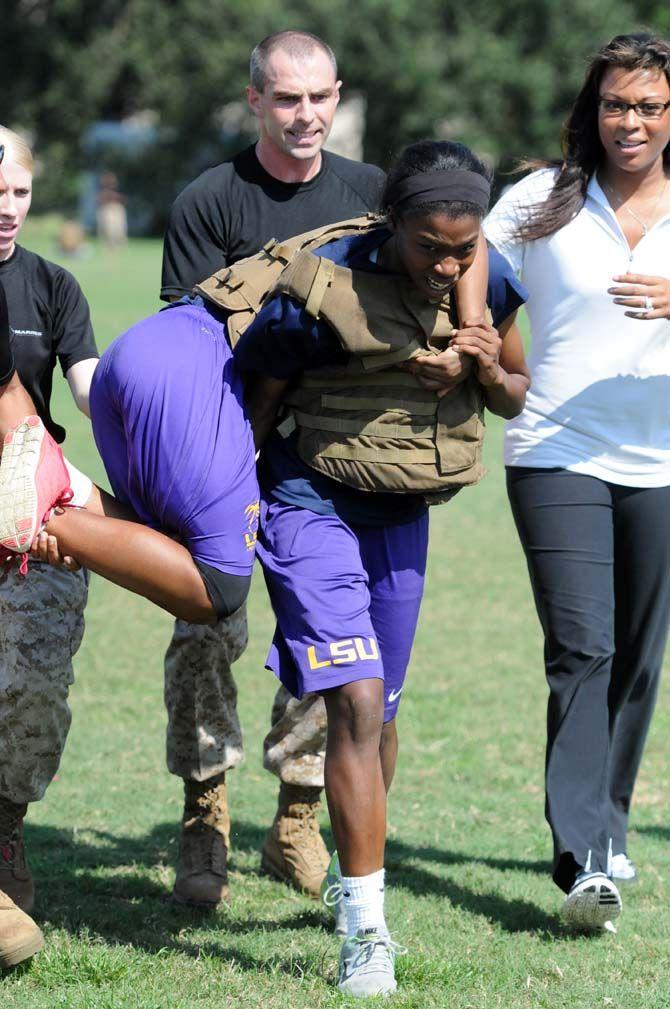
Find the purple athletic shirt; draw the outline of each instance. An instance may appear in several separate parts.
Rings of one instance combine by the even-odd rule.
[[[131,505],[143,523],[179,538],[195,560],[236,576],[252,573],[259,514],[253,438],[244,410],[242,382],[234,365],[224,326],[205,306],[177,304],[133,326],[105,351],[93,377],[90,398],[93,433],[116,498]]]

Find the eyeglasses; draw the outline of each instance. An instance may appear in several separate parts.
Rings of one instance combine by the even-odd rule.
[[[598,101],[603,117],[623,117],[630,110],[634,110],[637,116],[643,119],[656,119],[660,118],[670,106],[670,101],[665,103],[655,102],[627,103],[623,101],[615,99],[609,99],[600,97]]]

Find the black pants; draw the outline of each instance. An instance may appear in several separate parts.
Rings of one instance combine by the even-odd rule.
[[[545,634],[545,668],[550,691],[547,722],[546,787],[546,815],[554,837],[554,880],[566,892],[591,855],[590,868],[606,871],[609,839],[614,853],[625,852],[629,806],[656,698],[670,615],[670,488],[629,488],[565,470],[510,467],[507,472],[508,492],[519,535],[525,551],[538,614]]]
[[[0,385],[6,384],[11,378],[14,372],[14,362],[10,340],[10,333],[7,304],[4,289],[0,281]]]

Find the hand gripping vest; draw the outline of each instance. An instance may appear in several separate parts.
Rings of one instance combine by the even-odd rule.
[[[422,388],[414,376],[401,368],[403,363],[424,354],[436,354],[445,348],[453,330],[448,299],[437,305],[423,301],[407,276],[354,271],[314,254],[315,249],[344,235],[359,234],[384,226],[384,221],[371,215],[325,227],[282,243],[270,241],[259,254],[220,271],[194,289],[199,295],[232,313],[226,322],[233,346],[264,304],[282,292],[304,304],[309,315],[326,320],[351,358],[345,366],[306,370],[284,400],[288,412],[278,431],[285,436],[298,428],[298,454],[312,468],[345,484],[369,492],[423,493],[430,502],[446,501],[464,486],[478,482],[484,474],[480,455],[484,432],[482,388],[471,376],[442,398]]]

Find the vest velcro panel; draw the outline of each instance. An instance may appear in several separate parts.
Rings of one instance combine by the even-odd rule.
[[[321,473],[361,490],[406,493],[444,493],[477,482],[484,474],[480,456],[484,429],[482,393],[478,382],[471,378],[441,399],[421,387],[413,375],[393,368],[370,376],[355,376],[364,380],[351,384],[351,377],[343,368],[338,380],[332,368],[328,377],[316,371],[306,373],[303,382],[290,392],[286,402],[298,431],[298,451],[302,459]],[[287,435],[294,425],[281,426]],[[369,378],[375,378],[375,385],[370,387]]]

